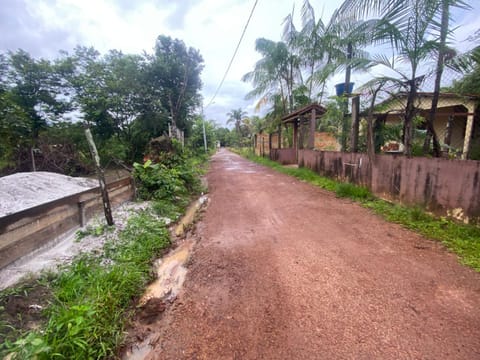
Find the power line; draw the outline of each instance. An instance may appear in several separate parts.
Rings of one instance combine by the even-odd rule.
[[[248,26],[258,2],[258,0],[255,0],[255,2],[252,8],[249,16],[237,45],[232,57],[222,79],[213,96],[209,102],[205,107],[205,109],[209,107],[213,102],[222,86],[230,69],[242,41],[248,27]]]

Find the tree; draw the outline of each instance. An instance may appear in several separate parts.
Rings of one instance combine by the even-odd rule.
[[[212,121],[206,121],[201,115],[197,115],[194,120],[192,126],[192,130],[189,139],[188,143],[190,147],[196,150],[202,149],[204,152],[204,135],[203,130],[205,127],[205,135],[207,142],[207,147],[210,149],[216,148],[215,147],[217,139],[216,130],[216,124]]]
[[[480,28],[475,33],[475,34],[469,37],[469,41],[477,45],[470,50],[451,59],[447,62],[447,66],[459,72],[467,73],[462,79],[461,79],[453,83],[452,90],[457,93],[464,95],[480,93],[480,45],[478,45],[480,41]]]
[[[357,17],[378,15],[382,18],[375,30],[374,42],[381,42],[388,39],[396,53],[396,59],[409,64],[411,72],[400,74],[403,80],[383,78],[379,81],[389,80],[396,83],[399,87],[408,93],[404,119],[404,136],[405,154],[411,157],[413,130],[413,119],[416,115],[416,110],[414,106],[417,90],[423,80],[423,76],[418,76],[420,65],[434,54],[437,53],[436,81],[434,93],[436,93],[427,123],[430,137],[426,139],[425,148],[428,144],[431,135],[433,137],[435,154],[439,156],[439,146],[434,132],[433,125],[443,69],[443,64],[446,53],[446,41],[449,29],[448,23],[450,6],[468,7],[465,1],[461,0],[345,0],[339,10],[340,16],[352,16]],[[378,63],[387,64],[390,68],[394,68],[394,62],[384,58]]]
[[[426,119],[427,129],[427,135],[424,144],[424,153],[427,153],[430,147],[430,142],[433,141],[433,152],[434,156],[438,157],[441,155],[441,151],[439,143],[433,124],[436,114],[440,92],[441,82],[445,63],[445,59],[448,55],[449,51],[447,47],[447,38],[449,30],[450,10],[451,5],[466,9],[470,9],[469,5],[461,0],[440,0],[441,4],[441,8],[440,12],[441,21],[438,27],[439,39],[439,46],[438,50],[434,90],[433,94],[432,103],[428,118]]]
[[[263,38],[256,39],[255,48],[263,57],[255,65],[254,70],[244,75],[241,80],[245,81],[252,82],[254,89],[246,95],[246,99],[251,99],[260,97],[260,101],[257,103],[257,107],[267,103],[276,95],[280,95],[284,114],[287,114],[291,108],[290,104],[292,97],[289,89],[293,89],[293,78],[290,74],[294,72],[289,69],[289,51],[287,45],[283,42],[276,42]]]
[[[234,125],[235,130],[239,136],[241,136],[241,128],[242,120],[247,116],[247,112],[244,111],[240,108],[236,109],[232,109],[229,113],[227,113],[228,118],[227,120],[227,124],[231,123],[235,124]]]
[[[2,70],[6,73],[8,90],[10,94],[8,102],[13,103],[25,114],[29,121],[28,128],[28,132],[30,136],[30,152],[31,156],[32,170],[36,170],[33,150],[36,144],[40,131],[46,128],[48,123],[59,120],[64,113],[70,110],[70,105],[69,100],[61,96],[63,92],[55,73],[54,68],[50,62],[44,59],[38,60],[33,59],[28,53],[22,50],[15,52],[9,52],[7,61],[8,65],[8,70]]]
[[[157,39],[155,46],[155,55],[149,57],[150,63],[147,69],[148,81],[149,88],[153,95],[159,98],[163,109],[167,111],[170,120],[172,124],[182,130],[187,130],[188,127],[187,120],[194,112],[201,100],[199,92],[202,85],[200,75],[203,68],[203,59],[197,49],[187,48],[184,42],[180,40],[161,35]]]

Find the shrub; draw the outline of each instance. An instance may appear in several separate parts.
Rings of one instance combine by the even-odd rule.
[[[367,188],[359,186],[354,185],[350,183],[340,183],[336,185],[335,194],[336,192],[337,197],[350,198],[356,200],[367,200],[372,198],[372,194]]]

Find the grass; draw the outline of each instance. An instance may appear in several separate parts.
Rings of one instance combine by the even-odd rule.
[[[397,204],[393,204],[373,196],[367,188],[348,183],[342,183],[323,177],[307,168],[295,168],[282,166],[276,162],[254,155],[251,151],[235,149],[235,152],[257,163],[267,166],[285,174],[289,175],[327,190],[335,192],[336,196],[344,198],[349,198],[355,201],[391,222],[397,223],[428,238],[440,241],[450,250],[458,255],[460,262],[480,272],[480,227],[478,226],[460,223],[444,217],[437,217],[430,214],[420,207],[413,207]]]
[[[177,164],[159,174],[151,174],[158,181],[173,186],[167,197],[158,197],[153,200],[151,209],[141,211],[130,217],[124,229],[116,236],[110,236],[102,251],[77,256],[70,265],[65,265],[54,272],[43,273],[39,278],[23,285],[0,292],[0,307],[13,297],[18,296],[28,305],[28,301],[42,301],[43,309],[38,315],[38,324],[32,329],[23,321],[13,321],[11,317],[22,317],[21,313],[9,312],[10,319],[0,315],[0,360],[8,355],[10,359],[84,359],[115,358],[117,350],[123,339],[126,326],[133,315],[135,302],[152,278],[151,266],[154,259],[158,259],[170,245],[170,235],[163,217],[176,221],[185,210],[192,196],[204,190],[198,177],[206,171],[207,155],[202,154],[183,159]],[[84,231],[76,233],[77,242],[87,235],[99,236],[112,229],[103,225],[87,227]],[[36,296],[32,289],[39,289],[39,285],[46,287],[48,291],[48,296]]]
[[[151,279],[151,264],[170,244],[168,229],[150,211],[143,211],[130,219],[118,238],[105,244],[104,250],[101,255],[84,254],[77,257],[72,264],[65,267],[50,281],[53,297],[50,305],[46,309],[44,315],[47,320],[41,331],[30,331],[24,334],[18,333],[18,340],[6,340],[3,346],[3,355],[13,352],[13,358],[22,359],[87,359],[112,357],[121,341],[126,323],[130,317],[130,309],[134,300]]]

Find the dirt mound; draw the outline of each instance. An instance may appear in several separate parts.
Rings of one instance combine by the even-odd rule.
[[[60,174],[47,172],[26,172],[24,173],[17,173],[0,178],[0,217],[17,212],[51,201],[70,195],[90,189],[98,186],[97,180],[82,178],[76,178]]]

